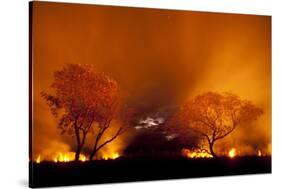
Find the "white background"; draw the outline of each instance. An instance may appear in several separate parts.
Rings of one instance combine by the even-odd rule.
[[[0,92],[0,188],[22,188],[28,186],[28,98],[28,0],[2,0],[0,3]],[[209,11],[258,14],[273,15],[272,21],[273,31],[273,48],[272,52],[273,56],[273,65],[272,63],[273,79],[273,174],[267,175],[260,175],[242,176],[189,179],[147,182],[134,183],[112,184],[95,185],[70,187],[68,188],[89,188],[94,187],[100,189],[117,188],[115,189],[147,188],[154,187],[161,188],[222,188],[226,189],[239,188],[280,188],[281,171],[280,167],[281,153],[281,123],[280,119],[281,115],[280,110],[281,105],[280,101],[281,93],[280,89],[281,73],[280,65],[281,63],[280,37],[281,33],[280,22],[281,24],[280,16],[281,8],[278,4],[278,0],[258,0],[169,0],[102,0],[68,0],[68,2],[74,2],[119,5],[142,7],[149,7],[177,9]]]

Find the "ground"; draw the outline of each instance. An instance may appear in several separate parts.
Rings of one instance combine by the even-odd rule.
[[[77,163],[73,162],[65,163],[43,162],[39,164],[30,162],[30,187],[62,186],[71,185],[91,184],[138,181],[187,178],[202,177],[231,175],[252,174],[271,173],[271,157],[236,157],[232,159],[230,158],[206,159],[187,159],[179,157],[177,158],[154,158],[150,157],[134,158],[123,157],[113,160],[102,160],[90,162],[81,162]]]

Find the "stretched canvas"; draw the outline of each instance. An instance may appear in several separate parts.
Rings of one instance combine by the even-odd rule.
[[[271,173],[271,16],[141,8],[46,2],[30,2],[30,5],[30,139],[29,168],[30,172],[30,187],[38,187],[123,182],[233,175]]]

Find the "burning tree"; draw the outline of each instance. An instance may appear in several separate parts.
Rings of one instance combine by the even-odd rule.
[[[93,67],[89,65],[67,64],[63,69],[54,73],[54,81],[51,86],[54,92],[53,94],[42,92],[42,96],[47,102],[54,116],[59,118],[58,128],[60,129],[62,134],[65,133],[75,137],[76,143],[75,161],[79,161],[79,156],[84,145],[89,132],[93,131],[93,124],[98,122],[99,132],[95,141],[99,141],[103,134],[110,126],[110,120],[112,119],[116,109],[118,101],[118,87],[117,82],[102,72],[97,72]],[[115,139],[122,131],[122,126],[118,131],[111,139],[106,141],[106,144]],[[103,144],[97,148],[102,148],[105,144]],[[93,151],[97,150],[95,147]]]
[[[242,100],[236,95],[229,93],[223,93],[223,94],[212,92],[208,92],[201,95],[196,96],[193,100],[188,100],[182,107],[180,111],[176,114],[176,119],[179,123],[180,130],[184,130],[183,133],[188,130],[196,134],[200,138],[201,142],[204,142],[208,144],[208,149],[203,149],[201,150],[206,151],[214,157],[218,157],[214,151],[214,146],[215,142],[219,140],[224,138],[234,131],[241,123],[249,122],[255,120],[262,114],[262,110],[254,105],[253,103],[247,100]]]

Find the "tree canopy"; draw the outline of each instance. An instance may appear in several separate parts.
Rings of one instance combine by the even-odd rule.
[[[103,127],[108,120],[113,118],[118,102],[118,87],[117,82],[105,74],[106,73],[96,71],[91,65],[67,64],[63,69],[54,73],[54,80],[51,86],[53,93],[42,92],[42,96],[47,102],[54,116],[59,118],[58,128],[63,132],[76,137],[77,147],[75,160],[79,160],[79,155],[85,142],[87,134],[89,133],[94,122],[99,123],[99,127]]]
[[[197,96],[194,99],[188,100],[184,103],[180,110],[176,115],[176,119],[178,123],[179,130],[185,130],[196,133],[202,140],[207,142],[209,149],[206,150],[214,157],[217,156],[213,148],[216,141],[221,139],[225,137],[235,130],[237,126],[241,125],[241,123],[255,120],[264,112],[250,101],[241,99],[236,95],[229,93],[224,93],[208,92]]]

